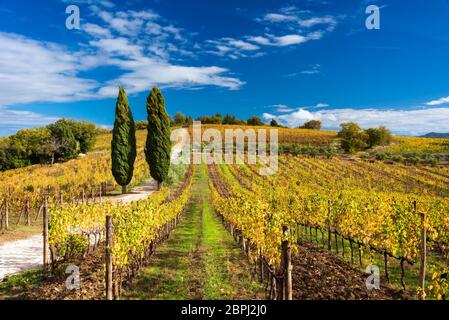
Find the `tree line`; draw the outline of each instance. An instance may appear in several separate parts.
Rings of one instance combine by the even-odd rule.
[[[215,115],[209,116],[208,115],[200,116],[194,119],[192,116],[186,116],[181,112],[177,112],[174,117],[170,119],[170,125],[173,127],[184,126],[188,126],[192,125],[194,120],[199,121],[203,124],[231,125],[240,125],[259,126],[263,126],[267,125],[258,117],[254,115],[246,120],[240,119],[235,115],[227,114],[223,117],[221,113],[216,113]],[[135,123],[136,129],[141,130],[146,129],[148,122],[145,120],[140,120]],[[280,126],[274,121],[275,125],[271,124],[273,126]]]
[[[95,124],[83,121],[77,121],[65,119],[61,119],[54,123],[44,127],[19,130],[16,134],[0,139],[0,171],[18,168],[34,164],[51,164],[76,158],[81,153],[87,153],[94,146],[97,134],[105,132],[105,130],[98,128]]]

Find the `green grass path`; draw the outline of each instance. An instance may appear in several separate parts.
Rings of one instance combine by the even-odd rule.
[[[143,269],[139,276],[135,278],[131,286],[124,295],[123,299],[264,299],[262,287],[251,275],[251,269],[246,258],[216,216],[210,202],[207,168],[203,166],[196,167],[193,185],[193,193],[181,222],[163,245],[159,247],[151,259],[149,266]]]

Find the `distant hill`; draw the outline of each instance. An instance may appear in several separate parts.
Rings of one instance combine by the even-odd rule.
[[[449,133],[440,133],[433,132],[426,134],[421,136],[421,137],[430,138],[449,138]]]

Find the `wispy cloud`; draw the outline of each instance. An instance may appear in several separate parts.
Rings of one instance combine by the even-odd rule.
[[[351,108],[335,109],[329,109],[314,111],[310,111],[303,108],[299,108],[294,111],[286,114],[276,114],[264,113],[263,118],[267,120],[275,119],[282,124],[292,127],[296,127],[303,124],[307,121],[314,119],[319,120],[323,122],[323,127],[330,129],[337,129],[340,123],[350,121],[359,123],[363,128],[376,127],[382,125],[386,126],[396,134],[411,135],[421,135],[432,131],[439,132],[449,132],[449,108],[428,108],[408,110],[384,109],[355,109]]]
[[[281,9],[281,13],[270,13],[266,14],[263,18],[256,20],[259,21],[273,23],[292,23],[298,26],[306,28],[310,28],[319,25],[324,25],[333,26],[337,25],[337,21],[335,17],[329,15],[325,16],[311,16],[309,11],[303,11],[299,10],[295,7],[291,7],[287,8]]]
[[[257,52],[260,48],[258,45],[239,39],[229,37],[225,37],[217,40],[206,40],[206,52],[212,54],[223,57],[228,57],[234,59],[245,57],[257,57],[261,55],[261,52]]]
[[[16,34],[0,32],[0,85],[3,91],[9,94],[0,95],[0,106],[7,106],[39,102],[63,102],[115,97],[118,85],[123,85],[132,93],[144,92],[155,85],[167,88],[184,88],[214,86],[235,90],[244,84],[240,79],[230,76],[227,69],[215,65],[197,66],[190,66],[179,62],[183,56],[191,56],[192,52],[188,50],[190,43],[185,38],[181,29],[168,22],[152,11],[123,11],[115,12],[107,10],[114,7],[112,2],[80,0],[75,2],[91,5],[92,14],[96,21],[86,21],[80,26],[86,40],[80,43],[80,49],[76,51],[70,50],[59,44],[36,40]],[[103,66],[112,66],[121,74],[115,78],[103,80],[94,80],[80,76],[81,71],[91,71]],[[251,45],[237,40],[231,42],[242,49],[251,49]]]
[[[261,24],[264,31],[253,31],[252,34],[242,35],[240,39],[232,38],[225,38],[210,40],[206,41],[206,53],[233,59],[248,57],[256,57],[264,55],[266,47],[283,47],[300,45],[310,41],[321,39],[326,33],[333,31],[338,23],[337,18],[330,16],[315,16],[309,11],[300,10],[294,6],[281,8],[278,12],[271,12],[266,14],[262,17],[255,20]]]
[[[274,109],[275,107],[276,112],[283,113],[293,112],[296,109],[286,106],[288,105],[280,104],[277,104],[272,106]]]
[[[0,86],[5,94],[0,95],[0,106],[39,102],[63,102],[79,100],[91,94],[98,85],[96,81],[84,78],[78,76],[76,71],[80,66],[76,55],[55,44],[37,41],[14,34],[8,33],[0,33]]]
[[[449,95],[448,97],[444,97],[436,100],[431,101],[426,103],[426,105],[431,106],[436,106],[449,103]]]
[[[320,73],[321,64],[313,64],[311,65],[310,65],[308,69],[301,71],[301,74],[310,75],[312,75]]]
[[[324,108],[329,107],[329,104],[323,103],[319,103],[314,106],[311,107],[313,108]]]
[[[293,45],[300,44],[304,43],[312,39],[311,37],[294,34],[292,34],[281,36],[277,36],[270,34],[266,34],[263,36],[256,36],[248,37],[249,40],[262,45],[269,46],[274,46],[281,47]]]

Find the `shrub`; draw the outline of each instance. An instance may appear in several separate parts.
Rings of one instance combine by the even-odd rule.
[[[317,120],[312,120],[305,122],[303,126],[299,127],[305,129],[320,130],[322,125],[321,121]]]
[[[140,120],[135,122],[135,126],[136,130],[147,130],[148,125],[148,121],[144,120]]]
[[[361,129],[359,125],[355,123],[350,122],[348,123],[343,123],[340,125],[342,129],[338,134],[337,137],[341,139],[341,146],[345,152],[351,153],[355,153],[356,151],[361,150],[367,146],[366,142],[367,138],[367,134]]]
[[[251,126],[263,126],[265,125],[262,120],[258,117],[257,116],[253,116],[247,120],[247,124]]]
[[[370,148],[375,147],[373,146],[385,145],[389,144],[391,141],[391,132],[383,126],[382,126],[378,128],[371,128],[364,131],[367,135],[367,143]]]

